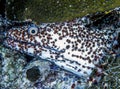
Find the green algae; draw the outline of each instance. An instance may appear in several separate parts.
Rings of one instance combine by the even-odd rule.
[[[56,22],[74,19],[74,18],[81,17],[87,14],[91,14],[91,13],[107,11],[116,7],[120,6],[120,1],[118,0],[29,0],[20,0],[22,1],[14,0],[9,0],[7,1],[12,3],[8,4],[7,5],[7,10],[8,18],[13,19],[22,20],[27,19],[31,19],[35,21],[36,22]],[[10,7],[14,7],[13,9]]]

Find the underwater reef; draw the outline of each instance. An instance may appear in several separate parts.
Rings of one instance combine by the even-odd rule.
[[[120,60],[119,53],[120,55],[120,50],[117,51],[118,55],[114,56],[114,54],[110,56],[106,56],[102,62],[102,66],[101,66],[104,71],[103,72],[104,74],[98,83],[96,82],[93,83],[92,80],[88,82],[81,80],[81,78],[69,72],[62,69],[48,61],[43,60],[38,57],[33,56],[24,54],[17,51],[13,49],[7,47],[2,44],[2,43],[4,39],[5,38],[0,35],[0,89],[119,89],[120,87]],[[119,1],[115,0],[102,0],[99,2],[96,0],[92,0],[90,5],[90,1],[86,0],[77,0],[73,2],[69,0],[64,1],[66,0],[61,1],[59,0],[56,2],[56,0],[34,0],[33,2],[29,2],[28,0],[17,2],[17,0],[7,0],[9,1],[7,9],[8,9],[8,13],[7,14],[9,19],[14,20],[16,20],[31,19],[37,23],[45,22],[49,22],[70,20],[77,17],[80,17],[80,20],[87,17],[87,19],[82,20],[82,24],[89,28],[92,27],[97,28],[95,27],[100,28],[106,26],[112,25],[113,28],[118,28],[120,31],[120,13],[118,5],[119,7]],[[2,24],[3,19],[0,19],[0,32],[4,31],[6,25],[2,26],[3,22]],[[10,5],[11,5],[14,4],[13,6],[15,6],[14,10],[10,10]],[[22,4],[20,3],[24,3],[24,5],[20,7],[23,9],[18,10],[18,7]],[[95,69],[91,75],[93,77],[94,77],[96,72]],[[120,43],[120,33],[118,36],[118,41],[120,45]],[[118,24],[115,24],[117,19],[113,19],[113,17],[117,18]],[[82,6],[80,6],[80,3],[84,3],[82,2],[86,3]],[[33,8],[31,7],[31,3],[33,3]],[[98,5],[103,5],[99,7],[95,7]],[[59,2],[60,6],[56,7]],[[115,8],[116,7],[114,11],[110,8]],[[14,13],[14,17],[10,15]],[[41,8],[37,7],[41,5]],[[91,8],[89,10],[89,7],[93,7]],[[87,14],[89,13],[94,13],[92,14]],[[94,7],[95,11],[93,9]],[[13,2],[15,3],[10,3]],[[52,3],[47,3],[50,2]],[[71,5],[68,4],[70,3]]]

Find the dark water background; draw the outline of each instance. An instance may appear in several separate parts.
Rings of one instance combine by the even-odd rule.
[[[5,10],[6,0],[0,0],[0,14],[3,16],[1,17],[5,17]]]

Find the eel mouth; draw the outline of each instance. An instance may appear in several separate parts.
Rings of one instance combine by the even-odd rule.
[[[34,47],[34,44],[32,43],[30,43],[23,41],[12,38],[8,38],[10,37],[6,38],[3,42],[4,45],[9,48],[19,51],[26,51],[28,49],[26,48],[33,47]]]

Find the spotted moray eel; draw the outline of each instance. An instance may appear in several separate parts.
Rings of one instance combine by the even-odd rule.
[[[118,50],[117,52],[114,45],[118,45],[118,40],[117,38],[120,31],[120,27],[116,27],[115,28],[116,24],[120,24],[120,20],[119,16],[118,16],[114,23],[106,24],[100,23],[100,29],[99,27],[94,25],[94,22],[92,25],[88,26],[80,22],[85,18],[78,18],[71,21],[62,22],[56,23],[50,23],[42,24],[39,26],[35,25],[34,23],[32,24],[18,26],[14,26],[9,29],[5,35],[6,35],[6,39],[4,42],[5,45],[13,49],[20,51],[20,52],[35,56],[39,56],[41,59],[50,61],[51,62],[64,69],[67,71],[71,72],[76,75],[89,80],[90,76],[94,69],[97,69],[96,76],[98,76],[103,73],[102,72],[102,68],[100,66],[100,61],[103,60],[106,55],[110,55],[117,54]],[[113,18],[113,20],[115,16],[119,15],[118,8],[112,11],[116,12],[116,14]]]

